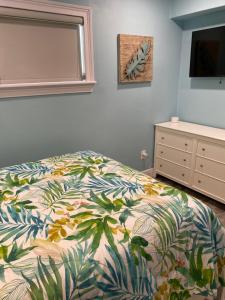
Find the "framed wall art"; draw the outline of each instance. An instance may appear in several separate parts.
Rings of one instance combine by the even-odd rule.
[[[151,82],[153,78],[153,37],[121,34],[118,34],[118,59],[119,69],[118,67],[119,73],[118,75],[119,79],[119,83],[126,83]]]

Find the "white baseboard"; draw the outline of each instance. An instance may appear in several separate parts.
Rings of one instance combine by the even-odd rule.
[[[154,168],[150,168],[150,169],[145,170],[142,172],[149,176],[154,177],[155,176],[154,173]]]

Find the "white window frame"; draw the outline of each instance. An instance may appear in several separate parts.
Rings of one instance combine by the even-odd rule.
[[[82,77],[81,81],[46,82],[28,83],[25,82],[16,84],[0,84],[0,98],[37,95],[56,94],[73,93],[92,92],[95,84],[94,73],[93,43],[92,26],[92,11],[90,7],[81,6],[42,0],[39,1],[35,0],[0,0],[0,16],[6,8],[10,10],[10,14],[13,18],[13,11],[18,12],[18,9],[29,11],[29,19],[38,19],[37,12],[48,13],[53,14],[50,16],[56,16],[65,21],[70,17],[83,17],[84,23],[80,31],[81,35],[81,40],[83,40],[83,44],[81,48],[81,55]]]

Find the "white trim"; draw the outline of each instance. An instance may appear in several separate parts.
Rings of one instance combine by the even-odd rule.
[[[12,8],[23,9],[32,11],[36,11],[43,12],[59,14],[61,15],[80,16],[82,17],[85,13],[89,12],[90,8],[87,6],[81,6],[70,4],[64,3],[60,3],[55,1],[41,0],[40,1],[36,0],[0,0],[0,7]]]
[[[75,93],[88,93],[93,91],[94,86],[96,82],[95,81],[91,82],[88,82],[82,81],[80,82],[53,82],[43,83],[39,84],[39,83],[16,84],[5,84],[0,87],[0,98],[14,97],[21,96],[44,95],[54,94]]]

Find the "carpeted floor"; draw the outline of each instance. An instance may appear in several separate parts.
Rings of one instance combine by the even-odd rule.
[[[225,227],[225,204],[223,204],[219,202],[192,190],[185,187],[177,183],[166,178],[161,176],[157,176],[157,180],[158,180],[170,185],[182,190],[200,200],[210,207],[217,215],[220,219],[221,221],[224,225]]]

